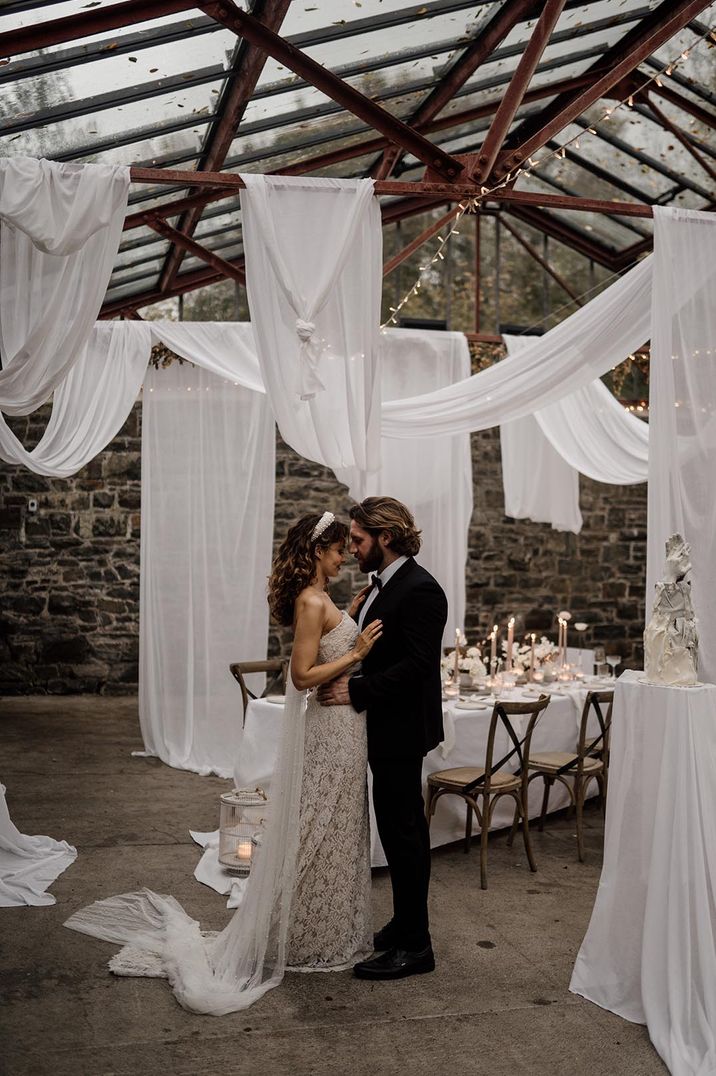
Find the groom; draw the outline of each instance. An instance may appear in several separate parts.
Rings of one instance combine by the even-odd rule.
[[[373,800],[377,825],[390,872],[393,894],[394,917],[374,937],[374,946],[381,954],[354,966],[356,977],[367,979],[396,979],[433,970],[435,966],[429,931],[427,902],[430,871],[430,844],[422,794],[422,762],[424,755],[443,740],[440,664],[443,631],[447,618],[447,598],[437,581],[412,558],[420,549],[420,534],[410,511],[400,502],[390,497],[370,497],[351,508],[350,549],[362,571],[375,573],[358,618],[358,627],[377,617],[383,621],[383,635],[364,660],[360,674],[344,675],[319,689],[319,698],[324,705],[351,704],[357,712],[367,711],[368,758],[373,775]]]

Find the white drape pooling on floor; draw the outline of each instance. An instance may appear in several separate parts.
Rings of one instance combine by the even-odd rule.
[[[378,354],[378,333],[382,280],[382,228],[372,180],[309,179],[245,174],[241,199],[249,307],[264,382],[282,438],[304,457],[332,468],[357,500],[363,498],[368,475],[380,467],[380,380]]]
[[[534,522],[549,523],[554,530],[579,533],[583,522],[579,504],[579,474],[553,446],[542,431],[537,414],[523,417],[500,425],[501,454],[505,515],[517,519],[526,518]],[[531,346],[540,337],[504,335],[504,340],[509,358]]]
[[[140,721],[146,750],[172,766],[230,777],[241,726],[236,686],[227,668],[232,661],[264,658],[268,629],[268,608],[265,595],[272,550],[275,467],[275,429],[266,395],[238,385],[239,363],[231,380],[199,367],[175,363],[168,369],[148,370],[144,383],[142,435],[142,496],[140,578]],[[195,347],[194,358],[203,357],[195,338],[202,336],[198,324],[158,328],[159,335],[182,355]],[[246,325],[223,335],[233,340],[246,335]],[[214,326],[207,336],[208,351],[213,351]]]
[[[126,209],[129,184],[129,168],[116,166],[63,164],[20,157],[0,159],[0,356],[0,411],[10,415],[26,415],[44,403],[82,354],[93,329],[107,286],[119,244]]]
[[[623,359],[650,337],[649,317],[653,255],[647,258],[584,306],[507,362],[500,362],[462,382],[426,395],[384,403],[382,410],[382,433],[389,438],[433,437],[489,428],[533,413],[589,384]]]
[[[43,835],[31,836],[21,833],[11,820],[5,796],[6,788],[0,783],[0,907],[55,905],[55,897],[46,891],[48,887],[77,857],[76,849],[64,841],[58,841]]]
[[[469,434],[459,434],[425,441],[419,437],[402,441],[382,440],[382,469],[370,479],[366,493],[395,496],[412,510],[422,532],[423,544],[417,558],[438,580],[447,594],[449,611],[444,644],[454,644],[456,626],[462,628],[465,622],[465,573],[468,533],[473,506],[472,460]],[[380,339],[382,400],[398,399],[416,392],[428,392],[464,379],[470,375],[470,357],[466,339],[462,333],[409,329],[391,329],[381,332]]]

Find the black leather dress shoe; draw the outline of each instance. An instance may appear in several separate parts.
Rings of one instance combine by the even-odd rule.
[[[417,974],[432,972],[435,967],[434,953],[430,944],[425,949],[415,952],[394,947],[377,957],[354,965],[354,975],[360,979],[383,980],[389,980],[402,978]]]
[[[373,938],[374,950],[381,952],[397,946],[398,938],[394,923],[392,920],[374,934]]]

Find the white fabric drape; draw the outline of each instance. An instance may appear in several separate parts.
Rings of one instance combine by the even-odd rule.
[[[713,881],[716,871],[716,828],[713,805],[716,794],[716,687],[712,685],[689,689],[640,684],[638,672],[625,672],[616,684],[603,867],[592,918],[575,963],[570,989],[630,1021],[647,1024],[651,1040],[673,1076],[707,1076],[716,1070],[716,904]]]
[[[507,362],[500,362],[462,382],[421,397],[417,396],[383,404],[382,433],[390,438],[431,437],[489,428],[530,414],[583,387],[618,363],[647,340],[650,334],[649,315],[653,256],[647,258],[584,306]]]
[[[247,174],[241,196],[249,307],[263,379],[281,435],[301,456],[332,468],[358,500],[364,495],[366,476],[380,467],[380,379],[378,365],[378,332],[382,278],[382,236],[379,207],[373,195],[373,181],[274,177]]]
[[[32,451],[27,451],[5,423],[0,421],[0,458],[10,463],[23,465],[33,472],[54,477],[67,477],[76,473],[104,448],[121,428],[135,403],[149,360],[151,348],[151,331],[147,322],[97,322],[88,342],[54,394],[51,416],[41,439]]]
[[[0,410],[11,415],[26,415],[42,404],[80,357],[92,331],[105,294],[119,244],[127,202],[130,169],[118,166],[63,164],[20,157],[0,159],[0,357]]]
[[[162,342],[176,354],[202,367],[211,373],[256,392],[265,394],[266,390],[261,376],[252,325],[248,323],[179,322],[159,321],[150,323],[154,342]]]
[[[649,481],[647,581],[647,617],[651,609],[655,583],[661,576],[666,538],[679,531],[691,545],[693,601],[699,625],[699,680],[716,681],[716,605],[713,600],[716,558],[716,304],[716,217],[710,213],[654,207],[654,236],[655,254],[650,373],[650,419],[651,431]]]
[[[425,441],[420,438],[382,442],[382,469],[371,481],[368,493],[395,496],[411,509],[422,532],[422,548],[417,558],[440,582],[448,598],[449,613],[445,631],[445,644],[454,643],[456,626],[462,628],[465,622],[465,572],[469,526],[473,507],[472,465],[469,434],[459,434]],[[462,333],[405,329],[386,329],[380,336],[383,400],[392,400],[420,391],[428,392],[467,378],[470,372],[470,357],[466,339]]]
[[[141,582],[140,595],[140,720],[146,749],[172,766],[231,776],[234,750],[241,726],[236,686],[227,668],[232,661],[264,657],[268,628],[268,610],[265,593],[272,548],[275,458],[275,430],[266,397],[198,368],[173,364],[169,369],[148,371],[143,393]]]
[[[248,1007],[284,978],[291,901],[295,887],[299,834],[300,799],[303,768],[306,692],[298,692],[289,681],[279,751],[276,781],[272,784],[271,803],[265,832],[252,869],[241,906],[221,934],[206,937],[173,897],[156,894],[146,889],[97,902],[75,913],[64,925],[89,935],[131,947],[114,958],[109,965],[117,974],[163,976],[169,979],[179,1003],[189,1010],[218,1016]]]
[[[622,406],[602,381],[597,379],[590,384],[536,412],[535,417],[543,433],[557,452],[574,468],[582,474],[596,481],[622,485],[646,482],[648,475],[649,425]]]
[[[552,445],[543,432],[536,414],[500,424],[501,454],[505,515],[517,519],[527,518],[535,522],[549,523],[555,530],[579,533],[583,522],[579,504],[579,474]],[[504,339],[509,359],[532,345],[540,337],[504,335]]]
[[[48,836],[29,836],[20,832],[11,820],[5,796],[6,788],[0,783],[0,907],[53,905],[56,901],[53,895],[46,892],[47,888],[77,857],[76,849],[64,841],[58,841]]]

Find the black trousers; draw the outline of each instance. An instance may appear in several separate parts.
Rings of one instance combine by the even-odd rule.
[[[371,759],[370,764],[373,775],[373,801],[377,826],[390,872],[394,911],[393,920],[400,947],[410,951],[423,950],[430,942],[427,901],[430,875],[430,844],[422,791],[422,756],[403,759]]]

